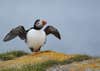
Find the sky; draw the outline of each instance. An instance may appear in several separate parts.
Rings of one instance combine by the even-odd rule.
[[[42,48],[42,50],[51,50],[68,54],[87,54],[93,56],[100,56],[100,0],[0,0],[0,45],[1,45],[0,49],[0,53],[5,52],[16,50],[20,50],[28,52],[30,52],[23,40],[20,40],[18,37],[8,42],[4,42],[2,41],[5,35],[13,28],[19,25],[23,25],[25,28],[26,29],[31,28],[29,27],[33,26],[35,20],[39,18],[40,19],[44,19],[47,21],[47,25],[51,25],[57,28],[59,31],[61,35],[62,39],[60,40],[59,40],[52,35],[50,35],[47,37],[47,41],[45,45]]]

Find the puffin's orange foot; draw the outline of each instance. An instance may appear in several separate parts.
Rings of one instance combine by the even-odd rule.
[[[40,47],[39,49],[30,48],[31,51],[34,52],[39,52],[40,51]]]

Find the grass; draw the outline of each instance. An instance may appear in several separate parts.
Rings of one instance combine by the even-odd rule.
[[[87,55],[77,55],[74,57],[70,58],[67,60],[65,60],[59,63],[63,65],[64,64],[69,64],[73,62],[79,62],[85,60],[91,59],[93,58]]]
[[[46,69],[54,65],[56,65],[61,64],[59,65],[68,64],[73,62],[77,62],[89,59],[93,58],[92,57],[85,55],[76,55],[76,56],[63,61],[56,61],[58,60],[54,61],[56,60],[51,60],[44,62],[36,64],[31,64],[23,65],[23,66],[19,68],[15,67],[17,68],[9,68],[1,69],[0,71],[46,71]]]
[[[9,52],[0,54],[0,60],[4,61],[13,59],[24,55],[27,55],[28,53],[21,51],[11,51],[13,52]]]
[[[49,67],[55,65],[59,64],[58,63],[58,61],[56,61],[50,60],[52,61],[42,62],[44,63],[39,63],[34,65],[34,64],[23,65],[21,68],[16,68],[18,67],[14,68],[9,68],[1,69],[0,71],[44,71]]]

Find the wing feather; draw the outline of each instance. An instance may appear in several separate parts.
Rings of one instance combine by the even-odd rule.
[[[21,25],[17,27],[12,29],[4,38],[3,41],[8,41],[13,39],[18,36],[19,36],[19,38],[23,40],[26,39],[26,31],[23,26],[21,26]]]
[[[61,39],[60,33],[59,32],[55,27],[51,26],[47,26],[44,30],[46,34],[47,35],[52,34],[59,39]]]

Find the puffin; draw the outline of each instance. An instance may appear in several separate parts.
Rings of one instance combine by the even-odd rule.
[[[19,37],[20,39],[25,41],[25,42],[28,46],[31,51],[34,52],[39,52],[41,48],[46,42],[47,36],[51,34],[53,35],[60,40],[61,40],[61,36],[58,30],[54,27],[50,25],[49,25],[44,28],[43,28],[47,23],[47,21],[46,20],[38,19],[36,20],[35,21],[33,26],[26,30],[24,27],[25,26],[20,25],[16,27],[11,29],[10,32],[9,31],[5,37],[4,37],[3,41],[6,42],[11,40],[15,38],[15,37]]]

